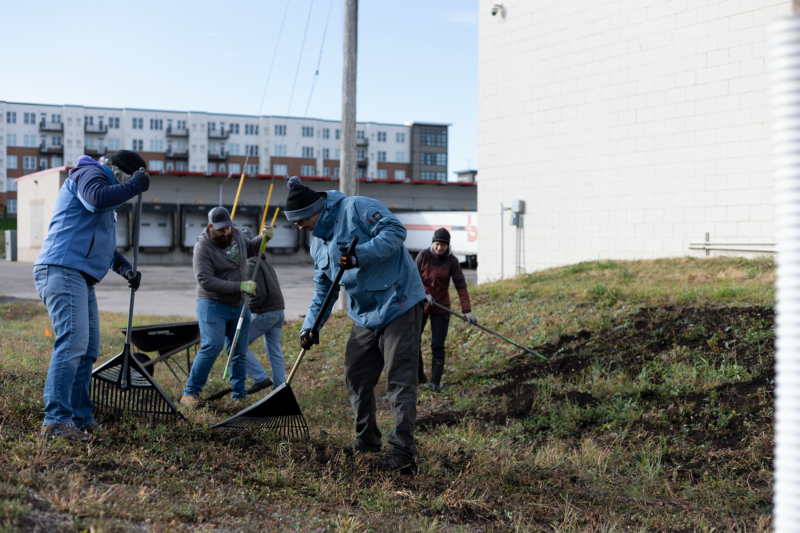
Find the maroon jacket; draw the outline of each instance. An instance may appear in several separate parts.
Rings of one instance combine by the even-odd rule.
[[[425,292],[432,295],[435,301],[441,305],[449,308],[451,304],[449,290],[451,276],[458,293],[463,314],[471,312],[471,306],[466,281],[457,258],[451,254],[449,247],[446,254],[442,255],[436,254],[429,248],[418,253],[415,261],[424,285]],[[439,308],[425,304],[425,314],[436,314],[446,312]]]

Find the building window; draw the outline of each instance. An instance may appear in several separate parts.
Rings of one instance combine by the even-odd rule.
[[[447,147],[447,131],[445,130],[421,129],[421,145],[426,146],[434,146]]]
[[[397,151],[399,152],[396,152],[395,162],[400,163],[406,163],[405,152],[401,151]]]
[[[365,169],[362,167],[358,167],[356,170],[356,177],[359,178],[365,178]]]
[[[18,146],[17,145],[17,135],[15,134],[8,134],[7,139],[7,146],[12,147]]]
[[[258,126],[254,124],[246,124],[245,127],[245,135],[258,135]],[[282,135],[285,135],[285,125],[284,128],[284,134]]]
[[[150,140],[150,152],[162,152],[164,151],[163,144],[163,140]]]
[[[273,155],[280,156],[286,156],[287,151],[287,147],[284,145],[275,145],[275,154]]]
[[[120,125],[119,117],[109,117],[108,122],[108,127],[111,129],[119,129],[119,123]]]
[[[245,155],[254,156],[258,156],[258,146],[256,145],[245,145]]]
[[[380,162],[386,162],[386,152],[384,151],[377,151],[377,161]]]
[[[8,199],[7,202],[7,213],[12,214],[16,214],[17,212],[17,200],[15,199]]]
[[[440,154],[428,152],[420,152],[420,165],[439,165],[438,160],[439,162],[439,155],[445,155],[445,166],[446,164],[446,154]]]
[[[331,168],[329,167],[323,167],[323,176],[326,177],[330,177],[331,175]]]
[[[23,170],[36,170],[37,160],[36,156],[23,156]]]
[[[120,148],[120,140],[118,139],[113,139],[109,138],[108,141],[108,147],[109,151],[113,151],[115,152],[119,150]]]
[[[437,171],[436,176],[437,181],[446,182],[447,182],[447,176],[446,172],[438,172]]]
[[[240,155],[240,145],[238,144],[228,144],[230,156],[231,155]]]
[[[382,180],[388,179],[388,173],[387,169],[377,169],[377,179],[384,179]]]
[[[85,149],[88,150],[94,150],[94,138],[92,137],[86,137],[85,140]]]
[[[240,132],[240,125],[237,123],[231,123],[229,126],[229,130],[230,134],[239,134]]]
[[[357,160],[364,160],[365,158],[365,150],[363,149],[357,149],[356,152]]]
[[[133,118],[132,121],[132,129],[143,129],[143,118]]]
[[[178,120],[176,123],[177,129],[181,130],[185,130],[186,128],[186,121],[182,120]]]
[[[36,135],[24,135],[24,141],[23,146],[26,147],[36,147],[37,145],[37,140]]]
[[[315,174],[315,167],[311,165],[302,165],[300,175],[303,176],[314,176]]]
[[[323,148],[322,151],[322,155],[323,159],[329,159],[330,157],[330,150],[327,148]]]
[[[399,143],[405,143],[405,133],[403,132],[397,132],[396,135],[396,142]]]
[[[394,179],[397,180],[405,180],[406,178],[406,174],[405,170],[395,170],[394,173]]]
[[[52,114],[51,117],[51,123],[54,124],[60,124],[61,122],[61,115],[59,114]]]
[[[302,157],[305,158],[313,158],[314,156],[314,148],[312,147],[304,147],[306,146],[302,147]]]
[[[153,130],[163,130],[163,119],[150,119],[150,129]],[[102,122],[102,118],[101,116],[101,120]]]
[[[132,150],[135,151],[143,151],[143,140],[139,139],[132,139]]]
[[[322,131],[322,138],[325,139],[329,139],[330,130],[327,128],[323,128]]]
[[[421,180],[430,181],[435,181],[436,179],[436,172],[422,171],[421,174]]]
[[[59,156],[52,156],[51,159],[51,168],[55,168],[59,167],[63,165],[63,161],[61,157]]]
[[[162,160],[149,160],[148,163],[148,170],[150,171],[154,171],[163,172],[164,170],[164,161]]]
[[[58,147],[62,146],[62,137],[60,136],[52,136],[51,139],[52,146],[54,146]],[[102,137],[99,139],[101,146],[102,144],[103,138]]]
[[[47,157],[41,157],[39,161],[39,169],[40,171],[45,170],[48,168],[48,161]]]
[[[364,140],[365,138],[365,132],[362,130],[358,130],[357,133],[357,140]]]
[[[437,153],[436,156],[436,165],[439,166],[446,166],[447,164],[447,154],[445,153]]]
[[[207,167],[207,171],[210,173],[216,173],[217,171],[217,164],[214,162],[209,162]]]
[[[257,164],[247,164],[245,167],[245,173],[252,176],[257,175],[259,169]]]
[[[333,177],[334,179],[338,179],[340,176],[340,167],[334,167],[333,173]]]
[[[174,171],[174,162],[172,161],[167,161],[166,166],[166,170],[167,172]]]
[[[314,136],[314,127],[304,126],[302,128],[302,137],[306,137],[313,138]]]
[[[36,114],[34,113],[26,113],[28,112],[24,113],[24,124],[36,124]]]
[[[7,120],[6,122],[10,124],[16,124],[16,112],[7,111]]]
[[[241,174],[241,164],[237,163],[229,163],[228,168],[229,172],[232,174],[237,175]]]
[[[338,148],[336,149],[335,150],[335,160],[340,160],[341,151],[342,150]]]
[[[275,131],[275,135],[278,136],[286,136],[286,125],[275,125],[274,129]]]
[[[386,142],[386,132],[377,132],[377,141],[380,142]]]
[[[287,165],[283,164],[276,164],[274,165],[273,166],[273,174],[275,175],[284,176],[288,174],[288,169]]]
[[[17,191],[17,183],[15,182],[15,178],[9,178],[11,177],[7,178],[6,177],[7,187],[7,191]]]
[[[336,129],[335,132],[335,139],[338,140],[340,139],[340,134],[341,136],[340,129]]]
[[[209,133],[210,132],[213,131],[216,131],[216,123],[214,122],[208,122],[207,124]]]
[[[175,163],[175,167],[176,171],[188,171],[188,163],[185,161],[178,161]]]

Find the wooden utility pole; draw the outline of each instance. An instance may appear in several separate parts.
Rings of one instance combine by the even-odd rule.
[[[340,171],[340,192],[348,196],[356,196],[356,84],[357,62],[357,32],[358,0],[345,0],[344,49],[342,107],[341,146]]]
[[[357,34],[358,0],[345,0],[344,49],[343,74],[342,109],[340,172],[339,191],[348,196],[355,196],[357,191],[356,183],[356,91],[357,57]],[[340,291],[338,306],[339,310],[347,310],[347,297],[343,286]]]

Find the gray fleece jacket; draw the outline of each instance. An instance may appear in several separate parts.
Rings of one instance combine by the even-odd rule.
[[[240,260],[238,265],[224,254],[223,250],[217,247],[211,240],[207,226],[197,239],[193,252],[193,269],[197,282],[197,299],[205,298],[233,306],[241,305],[244,299],[244,295],[240,290],[240,283],[249,279],[247,275],[247,257],[257,255],[261,242],[260,236],[256,236],[253,240],[248,241],[238,228],[233,227],[233,234],[238,244],[240,253]]]

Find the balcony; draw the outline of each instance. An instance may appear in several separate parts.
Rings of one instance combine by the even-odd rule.
[[[63,132],[63,123],[57,122],[59,123],[49,122],[42,120],[39,124],[39,130],[42,131]]]
[[[85,146],[84,151],[85,155],[98,156],[98,157],[108,153],[108,148],[101,146],[97,148]]]
[[[42,142],[39,147],[40,154],[63,154],[63,145],[57,145],[49,144]]]
[[[188,129],[186,128],[175,128],[171,125],[169,125],[166,130],[166,136],[171,137],[183,137],[185,138],[189,136]]]
[[[230,131],[220,127],[220,130],[208,130],[208,139],[229,139]]]
[[[108,129],[107,125],[103,124],[104,125],[99,125],[85,124],[84,129],[85,133],[98,134],[106,134]]]
[[[356,141],[356,146],[368,146],[369,142],[369,139],[365,137],[366,138],[358,139]]]
[[[188,150],[180,152],[176,151],[171,147],[167,147],[166,156],[168,159],[187,160],[189,155]]]
[[[365,157],[365,158],[357,160],[357,167],[367,167],[368,165],[368,158]]]
[[[208,152],[208,162],[215,161],[226,161],[229,156],[229,152],[224,150],[220,150],[222,151],[216,153]]]

